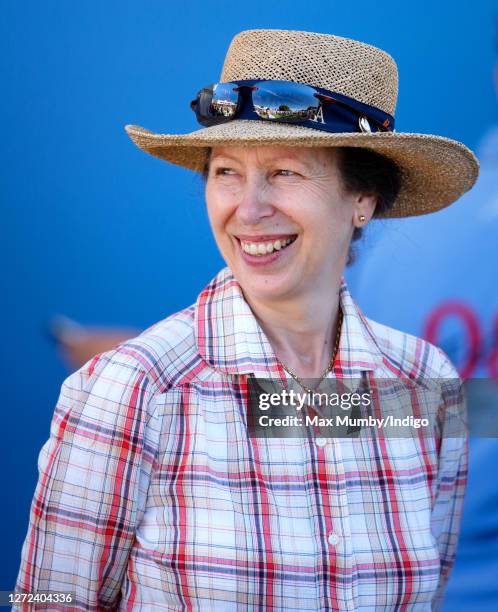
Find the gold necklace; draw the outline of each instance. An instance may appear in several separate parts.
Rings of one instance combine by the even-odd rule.
[[[315,388],[311,389],[304,384],[301,378],[300,379],[293,370],[287,366],[280,360],[281,365],[302,388],[310,394],[317,390],[320,385],[328,373],[333,367],[338,350],[343,319],[343,314],[342,309],[339,309],[339,315],[336,335],[334,349],[330,361],[328,365]]]

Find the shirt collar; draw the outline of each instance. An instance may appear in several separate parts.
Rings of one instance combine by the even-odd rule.
[[[195,307],[195,336],[200,355],[211,367],[229,374],[253,374],[257,377],[273,377],[278,378],[281,367],[270,343],[244,298],[239,284],[229,268],[223,268],[199,295]],[[351,297],[345,279],[342,277],[339,295],[340,303],[344,316],[334,374],[341,377],[358,377],[364,370],[374,370],[382,361],[382,356],[369,323]]]

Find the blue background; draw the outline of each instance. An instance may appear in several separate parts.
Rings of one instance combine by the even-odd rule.
[[[2,314],[1,354],[3,425],[3,545],[0,549],[0,590],[12,588],[17,574],[21,545],[26,533],[29,508],[37,477],[36,457],[49,432],[49,424],[62,381],[68,373],[46,335],[47,322],[56,312],[65,314],[85,324],[122,325],[144,328],[189,304],[223,264],[212,239],[204,207],[201,178],[144,154],[132,145],[122,127],[130,122],[158,131],[173,133],[198,129],[188,104],[199,87],[218,79],[227,46],[235,32],[252,28],[285,28],[332,33],[361,40],[383,48],[395,57],[400,71],[400,93],[397,112],[397,131],[435,133],[454,138],[474,148],[485,129],[497,120],[497,105],[492,83],[498,3],[488,0],[403,3],[392,1],[243,2],[96,1],[77,2],[1,0],[0,47],[2,150],[0,187],[3,228],[1,244]],[[352,291],[370,316],[368,286],[360,275],[380,240],[366,240],[359,263],[348,274]],[[421,334],[419,318],[411,318],[402,329]],[[395,325],[395,314],[384,313],[378,320]]]

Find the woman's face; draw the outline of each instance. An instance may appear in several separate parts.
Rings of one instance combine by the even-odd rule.
[[[360,205],[362,215],[367,213],[359,195],[346,192],[343,188],[333,150],[322,148],[268,147],[219,147],[213,149],[206,186],[206,198],[209,217],[215,238],[222,255],[247,296],[265,302],[319,294],[326,285],[330,293],[331,282],[339,278],[343,271],[354,226],[353,221]]]

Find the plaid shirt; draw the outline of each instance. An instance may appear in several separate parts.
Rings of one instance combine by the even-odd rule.
[[[248,437],[246,395],[248,375],[276,378],[286,376],[231,272],[225,267],[206,288],[192,306],[154,325],[136,338],[95,357],[65,380],[55,409],[49,437],[38,455],[39,479],[34,496],[16,589],[25,592],[64,591],[76,593],[71,605],[37,604],[36,609],[65,610],[197,610],[204,611],[262,610],[437,610],[454,558],[467,471],[467,438],[439,435],[422,437],[359,439],[272,438],[260,439]],[[458,378],[444,352],[424,341],[366,319],[353,301],[343,279],[339,295],[344,318],[336,364],[331,376],[369,376],[407,378]],[[457,391],[441,399],[447,405],[463,402]]]

